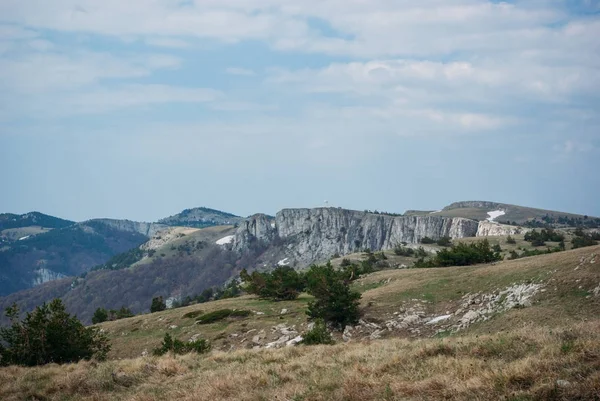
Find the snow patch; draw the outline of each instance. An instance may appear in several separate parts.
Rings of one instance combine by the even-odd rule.
[[[451,314],[449,315],[445,315],[436,317],[430,320],[425,324],[429,325],[434,324],[448,319],[453,316]]]
[[[19,238],[19,241],[25,240],[29,238],[31,236],[27,235],[29,236],[26,236]]]
[[[433,211],[429,213],[430,215],[433,214],[442,212],[442,210],[435,210],[437,211]]]
[[[276,228],[276,224],[274,222],[272,223],[271,224],[271,228]]]
[[[490,216],[486,219],[491,222],[492,222],[497,218],[506,214],[505,211],[499,210],[495,210],[497,211],[491,211],[486,213]]]
[[[234,240],[234,235],[230,235],[217,240],[216,243],[218,245],[226,245],[232,243]]]
[[[289,258],[285,258],[281,260],[277,263],[278,265],[279,266],[285,266],[289,265]]]

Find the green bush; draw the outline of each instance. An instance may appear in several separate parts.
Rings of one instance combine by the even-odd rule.
[[[445,247],[451,246],[452,242],[451,238],[447,236],[441,238],[437,241],[437,245]]]
[[[415,251],[414,249],[403,246],[399,244],[394,247],[394,253],[398,256],[406,256],[411,257],[415,255]]]
[[[162,296],[160,296],[152,299],[152,301],[150,309],[151,313],[157,312],[160,311],[164,311],[166,308],[166,304]]]
[[[415,263],[414,267],[434,267],[463,266],[484,263],[488,263],[501,260],[502,256],[491,248],[488,240],[486,239],[472,244],[459,243],[449,248],[440,250],[432,259],[425,261],[423,258]]]
[[[425,244],[433,244],[437,241],[434,241],[432,238],[425,236],[420,241],[420,243]]]
[[[196,311],[194,311],[186,313],[181,317],[185,318],[196,318],[204,313],[202,312],[204,311],[198,310]]]
[[[290,267],[286,266],[280,266],[270,272],[262,273],[255,271],[250,275],[244,268],[240,274],[241,280],[245,283],[247,292],[258,295],[260,298],[278,301],[285,300],[291,300],[296,299],[304,287],[304,280],[303,276]]]
[[[96,324],[104,322],[108,320],[108,312],[106,309],[102,308],[98,308],[94,313],[94,314],[92,318],[92,324]]]
[[[334,344],[334,341],[329,332],[323,319],[317,319],[313,328],[309,331],[303,335],[303,339],[301,344],[307,345],[330,344]]]
[[[252,312],[245,310],[241,310],[221,309],[202,315],[197,321],[198,324],[208,324],[216,322],[225,319],[229,317],[245,317],[249,316]]]
[[[0,365],[20,365],[31,366],[55,363],[59,364],[76,362],[83,359],[87,360],[94,358],[101,360],[105,360],[110,347],[108,339],[99,329],[92,327],[86,328],[77,318],[70,315],[66,312],[64,305],[60,299],[56,299],[47,304],[45,303],[26,315],[22,322],[18,320],[19,312],[18,307],[14,305],[6,309],[6,316],[11,319],[12,326],[5,328],[0,328]]]
[[[559,242],[564,240],[564,235],[557,232],[550,228],[545,228],[538,232],[537,230],[533,230],[525,234],[525,240],[532,243],[533,246],[544,246],[546,241],[555,242]]]
[[[176,354],[181,355],[192,352],[195,352],[200,354],[208,352],[210,349],[210,345],[206,339],[200,339],[186,343],[183,342],[177,339],[173,339],[170,334],[166,333],[160,347],[153,350],[153,354],[157,356],[163,355],[169,352]]]
[[[509,244],[516,244],[516,240],[511,236],[509,235],[506,240],[506,243]]]
[[[322,319],[326,322],[331,323],[335,326],[342,329],[349,324],[355,324],[358,320],[360,315],[359,310],[359,300],[361,297],[360,293],[351,290],[348,279],[345,272],[335,270],[330,263],[324,266],[313,265],[306,274],[307,291],[316,298],[314,301],[309,302],[307,313],[310,318],[315,319]]]

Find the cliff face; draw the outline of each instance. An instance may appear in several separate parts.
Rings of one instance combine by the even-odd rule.
[[[121,231],[138,233],[148,237],[151,237],[159,231],[169,227],[166,225],[154,223],[137,222],[128,220],[106,219],[95,219],[89,221],[94,222],[98,222],[103,224],[114,229]],[[85,225],[85,222],[81,224]]]
[[[434,216],[392,216],[333,208],[319,208],[317,209],[286,209],[278,212],[274,223],[264,216],[255,216],[243,222],[237,230],[234,242],[234,249],[242,250],[249,240],[256,238],[268,242],[278,239],[285,245],[285,255],[300,265],[305,265],[326,260],[337,254],[343,255],[368,249],[374,250],[391,249],[400,242],[416,243],[425,236],[438,239],[444,236],[458,238],[475,236],[478,225],[476,221],[460,218],[449,218]]]
[[[507,225],[494,222],[486,221],[480,221],[479,224],[476,235],[477,237],[492,236],[503,236],[527,233],[532,230],[523,227]]]

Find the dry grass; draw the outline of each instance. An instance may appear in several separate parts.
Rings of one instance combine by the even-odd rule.
[[[479,400],[500,399],[523,400],[600,400],[600,320],[595,320],[569,328],[550,330],[537,327],[529,327],[509,332],[491,335],[419,340],[394,339],[363,343],[343,344],[332,346],[298,347],[276,350],[242,350],[230,353],[214,352],[204,357],[195,355],[154,357],[99,363],[84,362],[65,366],[52,365],[35,368],[8,367],[0,370],[0,399],[8,401],[19,400],[153,400],[160,399],[195,400],[420,400],[442,399],[453,400]]]
[[[438,400],[600,400],[600,298],[590,292],[600,284],[600,246],[490,265],[434,269],[394,270],[375,273],[358,281],[357,288],[363,288],[362,310],[367,320],[382,321],[413,300],[427,300],[427,313],[442,313],[455,307],[465,293],[484,292],[527,281],[543,283],[545,291],[538,294],[532,307],[511,310],[443,339],[425,338],[389,338],[373,342],[356,338],[350,343],[331,346],[295,347],[278,350],[250,350],[250,338],[263,328],[268,333],[275,324],[296,325],[301,332],[306,321],[305,306],[310,297],[303,295],[299,300],[276,303],[245,297],[212,302],[103,324],[113,343],[111,358],[133,358],[100,363],[88,362],[62,366],[52,365],[35,368],[8,367],[0,369],[0,400],[129,400],[142,401],[159,399],[196,400]],[[158,346],[166,331],[184,341],[197,333],[211,341],[214,351],[206,356],[195,355],[154,357],[139,357],[142,351]],[[183,314],[199,310],[208,312],[223,308],[251,310],[261,312],[246,319],[225,321],[199,326]],[[403,336],[396,332],[385,335]]]
[[[532,307],[512,310],[488,321],[472,326],[470,330],[479,333],[489,333],[528,325],[532,322],[547,327],[561,326],[580,322],[593,316],[600,316],[600,298],[588,297],[591,290],[600,285],[600,246],[542,256],[502,262],[492,265],[428,269],[388,270],[372,274],[358,281],[354,286],[363,293],[361,308],[366,319],[370,321],[384,321],[393,317],[393,313],[410,305],[413,299],[428,301],[425,312],[432,315],[444,315],[448,310],[454,311],[465,293],[488,292],[514,284],[530,281],[545,283],[545,292],[538,294]],[[311,298],[304,294],[298,300],[281,302],[262,301],[250,296],[213,302],[105,323],[100,326],[108,332],[113,348],[109,355],[110,359],[139,357],[144,350],[150,352],[159,345],[166,332],[179,339],[185,341],[197,334],[211,342],[214,349],[226,351],[251,346],[251,338],[263,329],[267,332],[268,341],[275,341],[275,337],[270,338],[271,328],[278,324],[294,325],[302,333],[307,322],[306,304]],[[183,318],[185,314],[197,312],[207,313],[225,308],[247,310],[263,313],[240,319],[232,319],[205,325],[196,325],[195,319]],[[581,258],[587,258],[594,253],[599,255],[595,264],[586,264],[575,270]],[[395,332],[385,334],[404,337],[407,333]],[[281,315],[281,309],[287,309],[287,314]]]

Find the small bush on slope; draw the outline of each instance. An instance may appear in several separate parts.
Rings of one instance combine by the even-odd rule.
[[[249,316],[252,312],[246,310],[242,310],[220,309],[222,310],[217,310],[206,314],[200,317],[197,321],[198,324],[209,324],[230,317],[245,317]]]
[[[497,261],[503,259],[499,252],[495,252],[490,246],[489,242],[486,238],[485,240],[470,244],[460,243],[454,245],[450,248],[443,249],[436,254],[432,259],[428,261],[420,260],[413,266],[417,267],[437,267],[460,266],[464,266]]]
[[[291,300],[296,299],[304,287],[304,281],[303,276],[290,267],[286,266],[280,266],[270,272],[261,273],[256,271],[249,275],[245,269],[240,273],[240,277],[245,284],[247,292],[258,295],[260,298],[278,301],[285,300]]]
[[[107,337],[96,328],[92,327],[87,328],[75,317],[69,315],[60,299],[56,299],[47,304],[45,303],[26,315],[24,321],[18,321],[19,310],[15,305],[7,309],[6,314],[11,319],[12,327],[0,328],[0,365],[21,365],[32,366],[50,363],[67,363],[76,362],[82,359],[88,360],[94,357],[100,360],[105,359],[110,347]]]
[[[334,344],[334,340],[332,339],[331,335],[327,329],[326,325],[323,319],[317,319],[313,328],[309,331],[303,335],[303,339],[301,343],[305,345]]]
[[[208,352],[210,349],[210,344],[204,339],[200,339],[186,343],[183,342],[177,339],[173,339],[168,333],[165,335],[160,348],[153,349],[153,354],[157,356],[163,355],[169,352],[173,352],[175,354],[181,355],[192,352],[195,352],[200,354]]]

